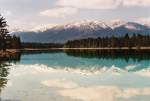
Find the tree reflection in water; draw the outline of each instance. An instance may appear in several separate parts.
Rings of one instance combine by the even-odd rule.
[[[126,60],[128,63],[129,59],[132,59],[135,63],[136,61],[139,62],[143,60],[150,60],[150,50],[64,50],[64,51],[67,55],[77,57],[88,58],[92,58],[107,59],[113,59],[111,60],[119,59]]]
[[[7,83],[7,77],[9,73],[9,69],[8,66],[7,68],[8,64],[4,62],[0,62],[0,94],[3,88],[4,88]]]
[[[8,58],[0,58],[0,95],[2,91],[2,90],[6,85],[8,81],[7,77],[9,74],[9,70],[11,69],[7,66],[10,66],[12,62],[13,63],[18,63],[16,62],[20,61],[20,53],[16,53],[18,54],[15,54],[12,56]],[[1,98],[0,100],[1,101]]]

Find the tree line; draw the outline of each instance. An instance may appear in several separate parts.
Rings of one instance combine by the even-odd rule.
[[[53,43],[23,43],[25,42],[21,43],[21,47],[24,48],[63,48],[63,44]]]
[[[126,36],[122,36],[118,37],[116,36],[108,37],[104,37],[92,38],[84,39],[69,41],[63,46],[66,48],[121,48],[125,47],[128,48],[132,48],[134,47],[140,49],[138,48],[145,47],[150,47],[150,35],[134,34],[131,36],[129,36],[129,34],[124,35]]]
[[[14,35],[12,36],[9,34],[7,22],[4,17],[0,15],[0,50],[6,51],[4,50],[12,48],[10,49],[16,49],[21,47],[21,43],[20,38]]]

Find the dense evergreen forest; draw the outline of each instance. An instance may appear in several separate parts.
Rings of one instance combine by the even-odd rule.
[[[110,37],[106,37],[100,38],[102,37],[96,38],[91,38],[78,40],[68,41],[65,45],[64,47],[67,48],[124,48],[122,47],[128,48],[132,48],[134,47],[140,49],[142,47],[150,47],[150,36],[148,35],[134,34],[133,36],[129,36],[127,33],[125,36],[119,37],[114,36]]]
[[[64,45],[63,44],[51,43],[21,43],[21,47],[24,48],[63,48]]]
[[[4,17],[0,15],[0,50],[6,51],[4,50],[9,49],[17,49],[21,47],[21,43],[20,38],[14,35],[12,36],[9,34],[7,22]]]

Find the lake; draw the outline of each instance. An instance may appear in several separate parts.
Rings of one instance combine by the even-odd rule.
[[[124,52],[116,51],[118,52],[86,51],[49,51],[45,52],[27,52],[19,54],[15,58],[5,61],[0,60],[0,92],[1,94],[0,101],[150,101],[150,54],[146,52],[140,53],[142,52]]]

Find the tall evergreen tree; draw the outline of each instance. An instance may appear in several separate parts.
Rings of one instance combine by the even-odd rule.
[[[7,34],[9,33],[7,27],[7,22],[4,17],[0,15],[0,49],[4,50],[5,52],[6,48],[6,42]]]

